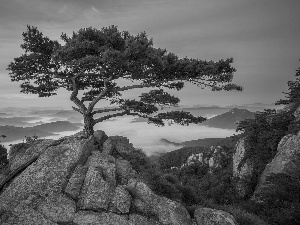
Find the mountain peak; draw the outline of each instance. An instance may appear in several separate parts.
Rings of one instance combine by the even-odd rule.
[[[254,118],[254,113],[246,109],[232,108],[231,110],[227,112],[214,117],[208,120],[201,124],[206,125],[212,127],[227,129],[236,129],[237,127],[237,123],[246,119]]]

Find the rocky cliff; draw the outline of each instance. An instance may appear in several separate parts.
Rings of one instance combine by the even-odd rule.
[[[247,150],[251,148],[247,142],[247,136],[240,139],[235,148],[235,152],[233,156],[233,175],[235,178],[235,184],[238,196],[244,198],[245,196],[258,203],[262,203],[266,201],[270,201],[274,204],[279,201],[282,206],[284,201],[292,202],[300,200],[300,182],[299,184],[300,176],[300,138],[299,127],[298,132],[294,130],[294,134],[288,134],[282,138],[277,147],[276,155],[270,159],[269,163],[265,164],[262,172],[259,176],[255,189],[253,189],[253,181],[251,181],[254,175],[254,170],[257,162],[251,157],[245,158]],[[291,124],[299,123],[300,115],[300,109],[299,105],[291,104],[280,110],[276,113],[284,114],[293,112],[294,118]]]
[[[29,224],[54,224],[85,225],[89,224],[98,225],[116,225],[120,224],[135,225],[156,225],[160,224],[171,225],[186,225],[193,224],[191,217],[185,208],[179,203],[157,195],[153,192],[132,168],[131,164],[125,158],[134,148],[127,138],[117,136],[108,138],[105,133],[97,130],[93,136],[85,138],[81,133],[56,140],[40,140],[31,145],[21,144],[13,146],[10,152],[9,161],[9,166],[0,182],[0,224],[10,225],[15,224],[20,225]],[[224,212],[215,210],[202,210],[198,209],[194,224],[210,224],[214,221],[221,225],[223,220],[229,221],[228,224],[237,224],[232,217]],[[218,218],[223,218],[218,223]]]
[[[261,202],[272,197],[268,195],[277,196],[278,200],[290,200],[288,199],[280,199],[280,195],[285,194],[287,198],[289,195],[293,196],[292,198],[300,200],[300,182],[299,184],[300,176],[300,132],[295,135],[288,135],[283,138],[282,139],[278,146],[277,154],[276,155],[269,164],[267,164],[261,176],[258,184],[253,195],[252,200],[257,202]],[[290,189],[291,192],[290,194],[284,192]],[[294,190],[291,190],[292,185]]]
[[[249,195],[253,193],[252,186],[252,181],[254,174],[254,170],[255,162],[253,158],[252,157],[248,158],[246,158],[247,149],[250,147],[247,143],[247,141],[246,137],[242,137],[237,143],[235,149],[235,153],[234,153],[232,162],[233,164],[233,176],[235,181],[234,184],[236,192],[239,198],[244,198]]]

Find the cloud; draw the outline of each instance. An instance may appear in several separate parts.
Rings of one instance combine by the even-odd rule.
[[[8,100],[16,99],[14,100],[21,99],[37,99],[38,97],[33,95],[19,94],[1,94],[0,99],[10,99]]]
[[[158,127],[152,124],[148,124],[144,122],[135,123],[131,123],[133,117],[127,116],[129,117],[124,117],[118,118],[112,121],[105,121],[99,124],[95,124],[95,130],[100,129],[105,131],[107,135],[111,136],[114,135],[119,135],[127,137],[132,142],[135,147],[141,147],[148,155],[158,152],[166,152],[178,149],[178,146],[168,145],[159,141],[163,138],[170,141],[179,143],[185,141],[214,137],[226,137],[230,136],[235,133],[235,130],[229,130],[225,129],[213,128],[205,126],[201,126],[194,124],[187,126],[174,125],[170,126]]]
[[[146,31],[149,37],[153,37],[155,46],[168,49],[182,57],[186,56],[195,58],[217,60],[223,58],[234,57],[237,73],[233,81],[245,87],[244,93],[222,94],[224,93],[213,94],[209,91],[199,91],[196,87],[192,87],[186,92],[177,93],[186,101],[197,103],[214,102],[211,104],[218,104],[224,102],[231,104],[252,101],[273,102],[282,96],[281,92],[286,90],[287,81],[293,79],[294,71],[298,67],[300,30],[298,25],[300,1],[291,0],[287,3],[279,0],[228,1],[210,0],[189,0],[185,1],[173,0],[83,0],[0,0],[0,50],[0,71],[1,76],[0,90],[19,92],[18,85],[12,84],[5,70],[9,62],[24,53],[19,47],[22,42],[22,32],[26,30],[26,24],[34,25],[47,36],[58,41],[62,32],[70,35],[81,28],[92,26],[99,29],[113,24],[118,26],[121,30],[129,30],[130,33],[135,34],[141,31]]]

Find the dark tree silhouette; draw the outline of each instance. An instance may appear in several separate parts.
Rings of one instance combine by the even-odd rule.
[[[72,108],[81,113],[84,119],[85,129],[87,135],[93,134],[93,126],[97,123],[114,117],[126,115],[135,115],[147,118],[149,122],[158,125],[164,125],[165,120],[183,125],[202,122],[206,119],[202,117],[195,117],[187,112],[177,111],[158,113],[158,106],[174,106],[179,103],[179,99],[169,94],[165,89],[172,89],[181,90],[184,86],[184,82],[190,82],[203,88],[208,87],[215,91],[224,90],[233,90],[242,91],[241,87],[232,83],[233,75],[235,69],[231,66],[232,58],[215,62],[189,58],[180,58],[164,49],[154,47],[152,39],[148,38],[144,31],[134,36],[127,31],[120,32],[116,26],[111,26],[100,30],[92,28],[81,29],[70,37],[65,34],[60,35],[64,45],[43,35],[36,27],[27,26],[27,31],[23,33],[24,43],[20,46],[26,52],[9,64],[7,68],[12,81],[22,81],[20,92],[37,94],[41,97],[48,97],[54,95],[59,88],[64,88],[71,92],[70,100],[77,106]],[[151,88],[150,92],[141,94],[139,100],[128,99],[122,98],[122,92],[138,88]],[[118,107],[110,108],[94,109],[96,104],[103,99],[108,100]],[[112,111],[111,114],[94,119],[94,114]],[[129,86],[120,86],[120,80],[128,80],[134,83]],[[79,91],[84,91],[80,98]]]

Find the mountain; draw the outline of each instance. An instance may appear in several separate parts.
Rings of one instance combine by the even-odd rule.
[[[4,125],[15,126],[28,126],[28,121],[37,120],[41,118],[39,117],[30,117],[26,116],[22,117],[18,116],[19,117],[0,117],[0,126],[6,126]]]
[[[237,127],[237,123],[246,119],[249,119],[254,118],[254,113],[246,109],[242,109],[234,108],[230,110],[230,111],[214,117],[205,121],[206,122],[201,123],[201,125],[205,125],[207,126],[225,129],[236,129]]]
[[[31,127],[32,128],[27,127],[25,128],[21,127],[7,126],[0,126],[0,134],[2,134],[6,135],[6,138],[1,140],[4,142],[8,142],[23,139],[25,139],[25,136],[29,137],[35,135],[36,135],[39,137],[53,136],[55,134],[48,132],[39,130]]]
[[[33,128],[41,131],[48,132],[57,132],[70,131],[74,131],[79,129],[79,127],[67,121],[57,121],[55,122],[47,123],[39,125],[34,126]]]
[[[77,117],[82,118],[82,115],[80,113],[73,110],[61,110],[57,112],[52,115],[52,116],[57,117],[62,117],[66,118],[64,117],[68,118],[72,117],[79,118]]]
[[[208,138],[193,140],[181,142],[182,143],[173,142],[163,138],[160,141],[163,143],[168,144],[176,146],[191,147],[198,147],[196,146],[205,147],[209,147],[213,145],[227,145],[233,141],[233,138],[229,137],[225,137],[227,138]]]
[[[164,144],[178,146],[182,146],[182,144],[170,141],[164,138],[162,138],[161,137],[160,142]]]

